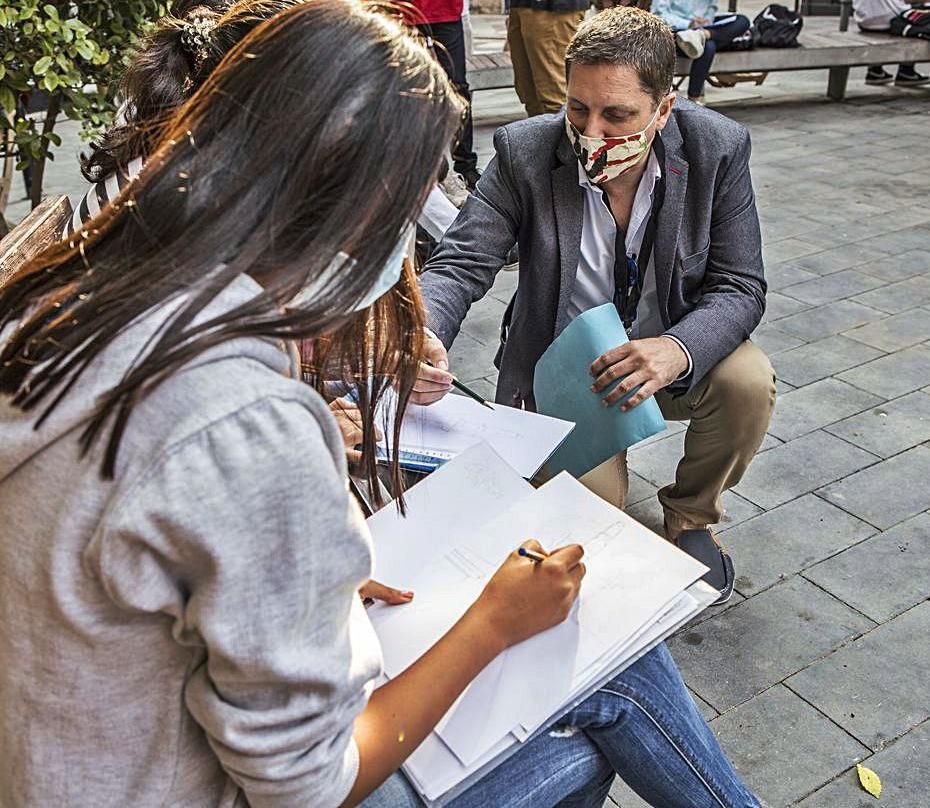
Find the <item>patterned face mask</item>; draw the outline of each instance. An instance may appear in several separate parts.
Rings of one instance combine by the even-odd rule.
[[[573,126],[566,113],[565,120],[566,131],[575,154],[581,163],[589,179],[597,185],[613,179],[637,165],[648,152],[651,142],[645,134],[659,116],[658,107],[651,119],[641,131],[621,137],[600,138],[584,136]]]

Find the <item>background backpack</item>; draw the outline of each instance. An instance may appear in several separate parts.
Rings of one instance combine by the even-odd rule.
[[[904,37],[918,38],[930,40],[930,6],[925,5],[911,9],[893,18],[890,22],[890,29],[891,33]]]
[[[755,17],[753,27],[755,44],[759,47],[798,47],[797,39],[803,25],[803,20],[801,15],[780,4],[769,4]]]

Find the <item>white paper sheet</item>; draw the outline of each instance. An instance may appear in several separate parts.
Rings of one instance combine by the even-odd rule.
[[[414,451],[429,449],[457,454],[484,440],[524,478],[531,479],[546,460],[564,440],[574,427],[572,422],[496,404],[490,410],[468,397],[451,394],[430,406],[408,405],[401,430],[401,449]],[[385,434],[390,436],[393,421],[390,415],[394,400],[392,396],[385,396]]]
[[[509,552],[531,537],[548,549],[576,542],[585,546],[587,574],[577,606],[565,622],[503,653],[498,664],[480,673],[435,730],[466,767],[516,727],[534,727],[573,694],[607,655],[664,610],[671,601],[707,569],[598,497],[564,472],[536,491],[521,481],[490,449],[478,447],[452,461],[412,489],[408,498],[409,520],[384,510],[369,519],[376,550],[375,579],[415,589],[414,602],[400,607],[375,606],[368,612],[382,645],[387,676],[396,677],[441,638],[465,612]]]
[[[519,750],[523,746],[514,735],[508,735],[485,753],[471,766],[464,766],[436,733],[431,733],[406,761],[402,769],[429,806],[442,806]],[[629,651],[624,658],[618,659],[616,667],[590,683],[582,693],[558,710],[543,726],[548,726],[638,659],[708,606],[719,595],[700,580],[687,590],[688,597],[677,601],[675,607],[641,634],[635,644],[636,651]]]
[[[408,517],[402,516],[393,503],[386,506],[367,519],[374,543],[374,578],[387,585],[413,591],[417,603],[420,582],[429,579],[432,564],[449,550],[467,542],[469,534],[505,503],[513,502],[533,492],[533,488],[487,444],[480,442],[410,488],[405,495]],[[375,615],[380,608],[374,606],[368,614]],[[400,607],[384,607],[391,611]]]

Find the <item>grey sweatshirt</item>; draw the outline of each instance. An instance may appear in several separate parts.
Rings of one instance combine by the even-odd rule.
[[[351,730],[380,668],[380,650],[355,590],[371,575],[371,550],[364,520],[346,488],[344,450],[338,429],[323,399],[297,379],[297,369],[282,344],[254,339],[233,341],[204,355],[160,386],[135,409],[121,445],[115,481],[103,481],[99,474],[103,440],[82,460],[77,439],[98,395],[115,384],[167,313],[167,307],[128,329],[93,366],[40,430],[34,430],[35,413],[24,414],[0,398],[0,807],[41,806],[313,806],[338,806],[353,785],[359,761]],[[209,314],[233,307],[261,291],[253,281],[241,277],[213,302]]]

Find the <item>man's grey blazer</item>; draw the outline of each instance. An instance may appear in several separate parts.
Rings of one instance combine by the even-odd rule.
[[[536,361],[568,323],[567,307],[572,295],[579,258],[584,208],[583,191],[578,182],[578,164],[564,131],[564,112],[527,119],[500,128],[494,135],[495,157],[426,266],[421,282],[430,327],[448,348],[455,338],[471,304],[486,295],[515,240],[519,245],[520,273],[509,332],[498,356],[499,374],[496,398],[499,403],[535,408],[532,385]],[[653,263],[656,275],[659,309],[666,331],[681,340],[693,356],[693,374],[669,389],[681,393],[702,380],[709,370],[749,337],[764,313],[766,286],[761,255],[761,236],[749,170],[750,138],[745,127],[689,101],[677,101],[661,136],[666,151],[664,202],[658,217]]]

